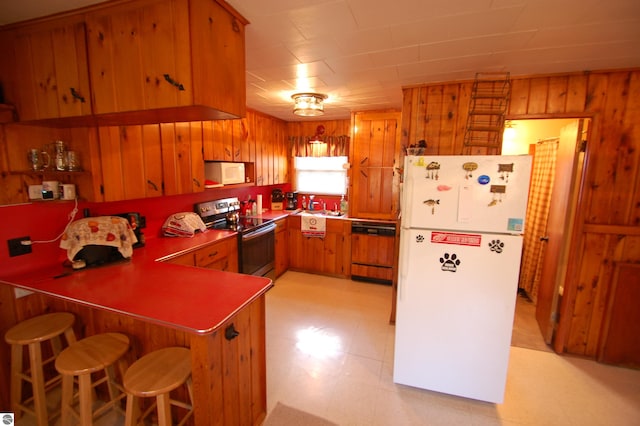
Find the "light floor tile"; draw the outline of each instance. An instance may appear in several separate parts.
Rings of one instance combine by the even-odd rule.
[[[368,425],[474,425],[478,426],[553,425],[640,425],[640,371],[614,367],[583,359],[555,354],[541,343],[540,350],[512,347],[511,351],[504,404],[493,404],[400,385],[393,383],[393,360],[394,326],[390,325],[391,287],[289,271],[279,278],[267,295],[267,354],[268,406],[271,410],[278,401],[323,417],[338,424],[347,426]],[[320,345],[332,345],[326,335],[335,335],[341,343],[331,360],[315,359],[311,353],[301,356],[296,334],[299,329],[318,329]],[[325,348],[321,352],[332,353]]]

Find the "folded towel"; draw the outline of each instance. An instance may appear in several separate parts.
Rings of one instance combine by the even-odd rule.
[[[324,238],[326,233],[326,218],[321,216],[320,217],[312,214],[303,213],[301,216],[301,231],[303,236],[310,237],[319,237]]]
[[[133,251],[132,245],[137,242],[137,238],[131,227],[130,223],[126,218],[115,216],[102,216],[81,219],[71,223],[60,241],[60,247],[67,250],[67,256],[70,261],[73,261],[76,254],[87,245],[98,245],[116,247],[124,258],[131,258]]]

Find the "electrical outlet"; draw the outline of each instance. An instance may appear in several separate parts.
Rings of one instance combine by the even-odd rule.
[[[31,245],[24,245],[20,242],[25,241],[31,241],[30,236],[25,236],[27,237],[23,237],[12,239],[7,240],[9,252],[9,256],[12,257],[18,256],[31,253],[32,249]]]

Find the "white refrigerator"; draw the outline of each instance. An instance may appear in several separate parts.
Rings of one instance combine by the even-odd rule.
[[[516,298],[531,167],[531,156],[406,156],[401,204],[402,208],[394,364],[394,382],[444,393],[495,403],[503,403]]]

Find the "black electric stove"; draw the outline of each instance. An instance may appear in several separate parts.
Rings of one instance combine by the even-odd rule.
[[[257,217],[238,215],[240,208],[240,203],[237,197],[233,197],[195,204],[194,209],[209,229],[229,230],[238,232],[238,248],[239,272],[252,275],[264,276],[275,280],[274,270],[275,260],[275,230],[276,226],[274,221]]]
[[[241,233],[247,233],[269,224],[273,223],[273,220],[250,216],[243,216],[239,215],[240,207],[240,203],[237,197],[233,197],[222,199],[209,201],[201,203],[195,204],[194,209],[197,214],[201,217],[208,229],[230,230]],[[237,214],[235,222],[229,218]]]

